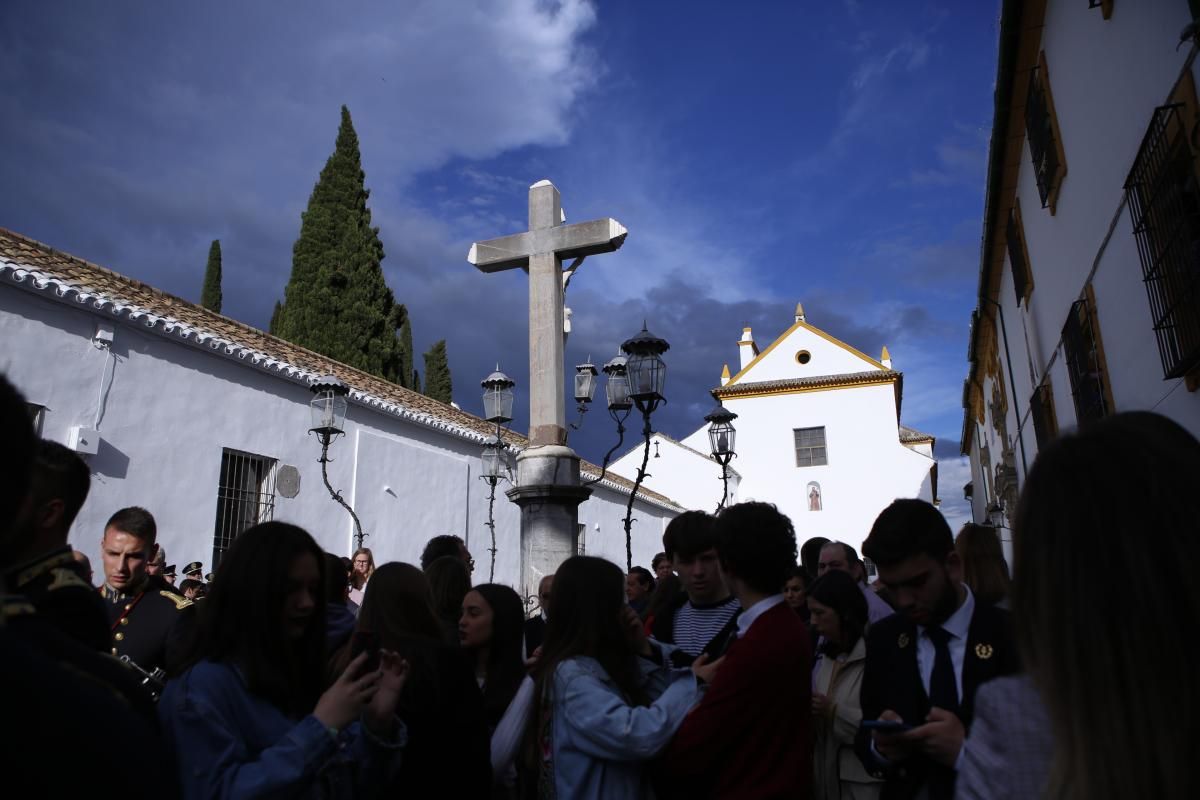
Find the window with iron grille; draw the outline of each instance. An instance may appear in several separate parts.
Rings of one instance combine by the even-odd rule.
[[[1166,379],[1181,377],[1200,364],[1200,192],[1182,104],[1174,104],[1157,108],[1125,186],[1162,367]]]
[[[797,467],[827,465],[825,427],[817,427],[794,429],[794,435]]]
[[[276,459],[226,448],[223,448],[217,500],[212,562],[214,571],[224,554],[238,534],[252,526],[272,519],[275,499],[275,487]]]
[[[1110,404],[1107,400],[1105,365],[1099,348],[1094,310],[1094,304],[1086,298],[1072,304],[1062,335],[1062,339],[1068,374],[1070,379],[1077,422],[1081,424],[1100,419],[1111,413]]]
[[[1026,246],[1023,234],[1023,227],[1018,204],[1014,204],[1009,216],[1006,233],[1008,254],[1013,276],[1016,299],[1018,305],[1027,300],[1032,290],[1033,286]]]
[[[1065,161],[1062,156],[1060,135],[1054,111],[1045,59],[1043,53],[1037,66],[1031,72],[1025,112],[1026,132],[1040,199],[1043,207],[1054,213],[1058,191],[1062,180],[1066,173]]]
[[[1031,417],[1039,450],[1046,444],[1057,436],[1058,430],[1056,417],[1053,404],[1053,395],[1049,382],[1043,382],[1034,392],[1030,401]]]

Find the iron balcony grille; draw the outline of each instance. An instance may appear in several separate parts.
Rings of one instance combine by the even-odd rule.
[[[1179,104],[1158,107],[1155,112],[1125,186],[1157,343],[1165,379],[1182,377],[1200,362],[1200,187],[1197,183],[1194,162]]]
[[[1050,385],[1043,383],[1036,388],[1030,400],[1031,415],[1036,439],[1039,450],[1057,435],[1057,424],[1053,408],[1053,399]]]
[[[797,467],[827,465],[827,458],[825,428],[821,427],[794,429],[796,457]]]
[[[1026,131],[1042,207],[1047,207],[1059,168],[1058,154],[1049,107],[1040,67],[1035,67],[1031,72],[1026,108]]]
[[[1092,313],[1086,298],[1072,304],[1062,335],[1064,349],[1071,386],[1077,421],[1080,425],[1104,418],[1108,412],[1104,396],[1102,366],[1095,340]]]
[[[1020,305],[1024,300],[1030,279],[1029,268],[1025,255],[1020,228],[1017,218],[1017,213],[1015,205],[1009,215],[1006,232],[1008,254],[1012,270],[1017,304]]]
[[[275,499],[276,460],[227,448],[223,450],[217,501],[212,563],[215,571],[224,553],[239,533],[252,526],[272,519]]]

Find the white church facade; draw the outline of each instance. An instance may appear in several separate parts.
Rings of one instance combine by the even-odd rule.
[[[887,349],[877,361],[807,322],[802,306],[798,306],[791,326],[761,351],[748,327],[739,341],[740,369],[731,375],[727,364],[713,396],[736,415],[736,458],[730,463],[730,503],[753,500],[772,502],[792,519],[799,542],[818,535],[860,547],[878,513],[896,498],[920,498],[937,503],[937,464],[933,453],[934,437],[900,425],[903,375],[893,369]],[[656,433],[659,457],[670,460],[671,469],[656,469],[652,459],[646,485],[687,507],[713,511],[722,499],[721,467],[711,456],[707,424],[679,442]],[[617,460],[612,470],[632,478],[641,460],[640,447]]]
[[[209,570],[215,557],[247,525],[273,518],[301,525],[329,552],[348,555],[354,548],[354,525],[348,513],[332,499],[322,479],[317,438],[310,435],[310,382],[331,373],[350,388],[345,434],[329,448],[328,476],[360,518],[377,563],[395,560],[417,563],[426,540],[441,533],[462,536],[476,560],[474,582],[489,580],[488,485],[480,479],[482,446],[494,429],[480,418],[339,363],[131,279],[0,229],[0,369],[25,395],[40,435],[75,448],[87,460],[93,475],[91,492],[72,530],[71,544],[91,557],[99,575],[99,542],[105,520],[121,506],[142,505],[153,513],[170,563],[203,562]],[[593,495],[579,507],[578,549],[625,564],[624,516],[630,483],[612,474],[593,486]],[[496,544],[495,581],[520,588],[520,510],[505,497],[502,482],[495,501]],[[641,491],[635,503],[634,561],[645,564],[660,549],[662,530],[682,508],[654,491]],[[513,450],[525,446],[525,437],[509,432],[505,437]],[[598,467],[582,465],[585,480],[599,474]]]

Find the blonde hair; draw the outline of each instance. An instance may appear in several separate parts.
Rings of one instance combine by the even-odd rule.
[[[963,526],[955,540],[955,549],[963,566],[963,580],[970,588],[977,600],[985,605],[994,605],[1009,595],[1011,581],[1008,566],[1003,557],[1001,542],[993,526],[968,523]]]

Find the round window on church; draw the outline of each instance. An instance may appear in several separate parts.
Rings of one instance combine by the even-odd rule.
[[[795,357],[797,362],[802,365],[808,364],[811,359],[811,355],[809,351],[805,350],[798,351]]]

